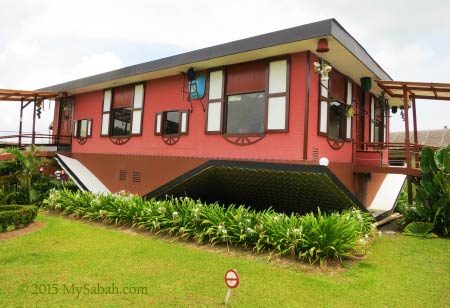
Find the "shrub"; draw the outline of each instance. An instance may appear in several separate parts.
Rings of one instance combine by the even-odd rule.
[[[30,205],[0,205],[0,231],[6,231],[9,226],[13,226],[17,228],[18,227],[27,225],[35,219],[37,215],[38,209],[36,206]]]
[[[398,211],[404,215],[403,224],[405,226],[412,222],[421,222],[434,224],[433,230],[438,234],[446,236],[450,235],[450,145],[445,148],[434,151],[430,148],[424,147],[422,151],[421,164],[422,175],[420,184],[416,186],[416,194],[414,202],[410,205],[404,201],[399,203]]]
[[[226,207],[217,203],[208,204],[186,197],[163,200],[146,200],[136,195],[128,196],[108,194],[97,195],[85,192],[73,192],[66,190],[53,190],[44,204],[47,208],[86,219],[120,225],[127,225],[157,233],[166,233],[201,243],[236,245],[252,248],[257,252],[266,251],[276,255],[291,255],[303,260],[323,263],[326,259],[336,258],[341,260],[352,255],[373,231],[373,217],[368,213],[364,213],[358,210],[349,210],[342,213],[322,214],[318,209],[318,215],[309,214],[304,216],[296,214],[288,215],[276,212],[271,208],[258,212],[247,207],[233,205]]]
[[[38,205],[48,197],[48,193],[52,188],[59,189],[64,187],[72,190],[76,187],[72,181],[62,182],[54,177],[39,172],[41,166],[55,163],[55,161],[51,161],[46,158],[38,157],[39,148],[32,146],[30,152],[24,152],[15,148],[9,148],[5,150],[15,157],[13,159],[0,161],[0,204],[29,204],[34,203]]]

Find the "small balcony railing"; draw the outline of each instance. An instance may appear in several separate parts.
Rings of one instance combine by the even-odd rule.
[[[409,154],[408,149],[405,143],[366,142],[353,142],[353,167],[355,172],[377,172],[398,173],[417,176],[420,176],[420,153],[425,145],[419,144],[409,144]]]
[[[60,151],[70,151],[71,147],[71,136],[60,136],[50,134],[28,133],[24,133],[22,134],[15,134],[0,136],[0,148],[13,147],[18,147],[24,149],[28,146],[33,144],[42,147],[47,148],[47,150]]]

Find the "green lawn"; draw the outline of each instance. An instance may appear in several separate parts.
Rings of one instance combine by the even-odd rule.
[[[262,256],[246,257],[220,252],[213,252],[180,242],[171,242],[167,239],[148,236],[128,234],[120,231],[90,225],[77,221],[40,214],[37,219],[48,223],[43,229],[14,239],[0,242],[0,307],[197,307],[221,307],[226,293],[223,277],[226,269],[237,268],[241,278],[240,286],[232,292],[229,307],[421,307],[450,307],[450,239],[423,239],[397,235],[393,236],[384,235],[372,245],[365,260],[346,264],[343,271],[325,274],[295,266],[285,267],[271,263],[267,264]],[[147,288],[147,294],[120,295],[116,294],[91,294],[98,283],[103,288],[114,286],[121,292],[124,287]],[[83,288],[87,285],[90,294],[84,288],[80,295],[70,294],[71,286]]]

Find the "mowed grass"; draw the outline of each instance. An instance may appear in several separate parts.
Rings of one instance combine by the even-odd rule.
[[[248,257],[222,251],[216,252],[164,238],[132,234],[113,229],[109,229],[64,218],[39,214],[38,219],[47,224],[44,228],[17,238],[0,242],[0,307],[208,307],[222,307],[226,291],[224,276],[227,269],[233,268],[238,270],[241,280],[239,287],[232,292],[228,307],[450,307],[450,239],[423,239],[398,235],[384,235],[376,240],[370,248],[366,260],[346,263],[343,270],[320,273],[317,268],[309,269],[299,266],[282,266],[266,262],[264,256]],[[91,288],[98,284],[103,287],[114,286],[121,292],[123,287],[146,288],[147,294],[92,294]],[[67,293],[72,284],[77,287],[89,286],[89,293],[83,289],[80,295]]]

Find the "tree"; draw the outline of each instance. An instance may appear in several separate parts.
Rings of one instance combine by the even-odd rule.
[[[25,152],[20,150],[17,148],[8,148],[4,150],[15,157],[11,160],[2,162],[0,169],[2,173],[1,177],[4,188],[11,189],[11,186],[15,186],[16,191],[24,189],[27,196],[28,203],[33,203],[37,198],[36,192],[33,188],[34,179],[39,173],[40,166],[47,163],[47,159],[38,156],[39,148],[33,145],[32,145],[29,151]]]

